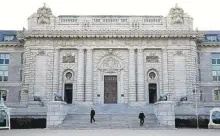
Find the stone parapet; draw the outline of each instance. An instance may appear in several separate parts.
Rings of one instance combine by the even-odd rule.
[[[47,128],[50,127],[52,127],[62,124],[62,123],[66,116],[68,111],[68,108],[66,103],[61,101],[53,101],[48,103],[47,118]]]
[[[158,120],[161,125],[172,126],[170,127],[175,127],[175,113],[174,109],[175,103],[172,101],[158,101],[160,102],[156,102],[154,106],[154,113]]]

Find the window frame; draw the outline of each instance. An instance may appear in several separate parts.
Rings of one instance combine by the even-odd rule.
[[[0,53],[0,60],[3,60],[3,63],[1,64],[0,65],[5,65],[9,65],[10,63],[10,53]],[[6,64],[6,62],[5,64],[6,60],[8,60],[8,63]],[[3,55],[3,59],[2,57]]]
[[[6,93],[5,100],[2,101],[7,102],[8,98],[8,90],[6,89],[0,89],[0,100],[1,102],[2,95],[2,91],[6,91]]]
[[[212,96],[213,99],[213,102],[220,102],[220,89],[218,88],[214,89],[213,88],[212,94],[213,98]],[[218,91],[218,95],[216,96],[218,96],[218,100],[215,100],[215,91]]]
[[[0,76],[2,77],[0,81],[1,82],[6,82],[10,81],[8,79],[9,75],[8,77],[8,70],[1,70],[0,73],[2,73]],[[7,77],[7,79],[8,80],[4,81],[6,79],[4,78]],[[7,75],[6,77],[5,74],[6,72],[7,74]]]

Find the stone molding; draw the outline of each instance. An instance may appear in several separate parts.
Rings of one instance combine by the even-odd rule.
[[[170,37],[177,38],[198,38],[199,34],[199,33],[195,31],[173,30],[158,30],[152,31],[154,30],[138,31],[125,31],[127,30],[119,31],[107,31],[109,30],[103,31],[87,31],[85,32],[84,30],[78,31],[74,30],[70,31],[64,30],[60,31],[56,30],[33,30],[31,31],[25,31],[24,36],[25,34],[25,38],[37,37],[40,38],[47,37],[51,38],[66,37],[66,38],[73,37],[103,37],[110,38],[108,37],[118,38],[133,37],[137,38],[140,37],[159,38],[172,38]]]

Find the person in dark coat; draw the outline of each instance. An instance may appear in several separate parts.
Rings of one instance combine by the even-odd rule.
[[[144,114],[142,110],[141,113],[139,115],[140,122],[140,126],[143,126],[144,122],[145,115]]]
[[[95,117],[95,111],[92,107],[91,109],[90,118],[91,116],[90,120],[91,124],[93,120],[95,123],[94,115]]]

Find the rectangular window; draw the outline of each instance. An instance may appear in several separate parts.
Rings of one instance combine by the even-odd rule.
[[[217,81],[217,72],[216,71],[212,71],[213,81]]]
[[[208,41],[217,41],[217,36],[215,35],[207,35],[206,37]]]
[[[0,64],[9,64],[9,54],[0,54]]]
[[[20,70],[20,81],[22,81],[23,70]]]
[[[201,70],[200,69],[198,70],[199,74],[199,81],[201,81]]]
[[[8,81],[8,71],[0,71],[0,81]]]
[[[14,40],[14,35],[7,35],[9,36],[4,36],[4,41],[10,41]]]
[[[219,101],[220,99],[220,90],[214,90],[214,99],[215,101]]]
[[[197,54],[198,64],[200,64],[200,55],[198,51]]]
[[[220,53],[213,53],[211,54],[212,58],[212,71],[213,81],[220,81]]]
[[[4,102],[5,100],[6,102],[7,96],[7,91],[5,90],[0,90],[0,101],[2,97]]]
[[[23,57],[24,53],[21,53],[21,64],[23,64]]]
[[[216,64],[216,59],[212,59],[212,64]]]

